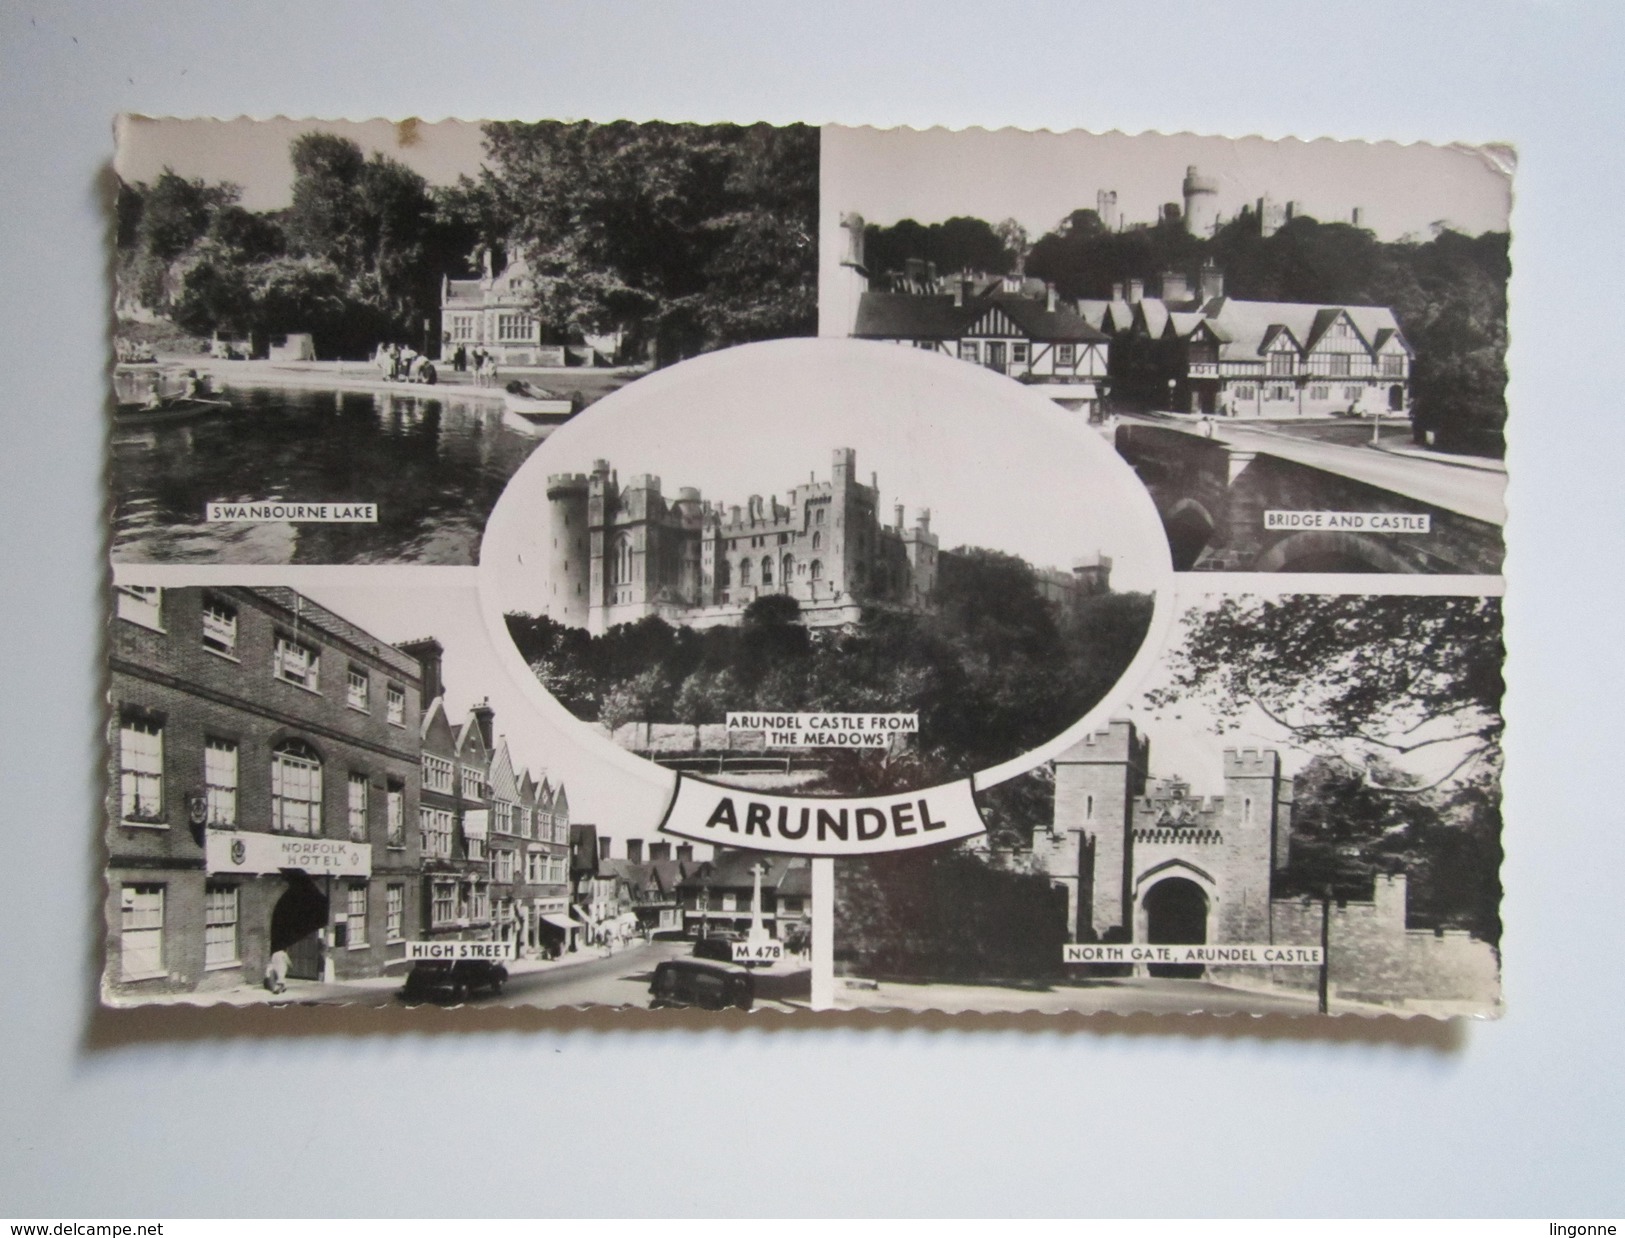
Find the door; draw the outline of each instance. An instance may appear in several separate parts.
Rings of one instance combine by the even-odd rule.
[[[1007,344],[1003,341],[988,341],[986,345],[986,367],[1001,373],[1007,373]]]
[[[1397,384],[1390,387],[1388,395],[1388,406],[1390,411],[1397,412],[1403,411],[1404,405],[1404,394],[1403,387]]]
[[[1147,941],[1152,944],[1205,944],[1208,906],[1206,894],[1196,883],[1186,878],[1170,877],[1157,882],[1144,896],[1147,927]],[[1201,964],[1153,964],[1148,968],[1153,976],[1192,978],[1202,977],[1204,970]]]
[[[286,950],[290,961],[288,976],[294,979],[321,980],[323,972],[322,934],[328,922],[328,899],[305,872],[286,871],[288,887],[273,908],[271,923],[271,951]]]

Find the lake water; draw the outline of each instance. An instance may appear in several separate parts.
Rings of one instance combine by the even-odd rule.
[[[451,396],[234,387],[224,394],[231,408],[192,422],[147,428],[114,428],[111,473],[114,502],[113,556],[122,562],[269,564],[286,563],[401,563],[473,565],[487,518],[508,480],[543,438],[507,424],[500,402]],[[378,504],[377,524],[205,523],[205,503],[258,501],[369,502]]]

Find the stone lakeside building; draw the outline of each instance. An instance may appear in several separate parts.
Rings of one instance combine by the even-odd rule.
[[[866,604],[924,609],[936,585],[938,542],[926,508],[906,527],[900,503],[891,525],[881,523],[879,481],[858,482],[855,449],[836,448],[828,481],[809,480],[786,491],[785,501],[753,494],[744,507],[705,503],[698,489],[684,488],[668,501],[656,475],[636,475],[623,488],[607,460],[596,460],[592,474],[554,474],[548,478],[551,530],[545,613],[560,622],[599,634],[613,626],[655,615],[673,624],[704,626],[738,623],[751,601],[778,593],[798,600],[802,622],[814,627],[856,622]]]
[[[492,754],[492,712],[481,705],[458,727],[446,717],[437,641],[394,646],[286,588],[122,588],[117,589],[110,633],[110,791],[107,809],[107,992],[117,999],[258,985],[273,951],[286,950],[292,979],[337,982],[403,971],[407,940],[509,938],[527,950],[553,939],[568,945],[567,802],[561,788],[525,773],[508,799],[513,759],[498,737]]]
[[[1279,754],[1269,750],[1226,750],[1223,758],[1224,794],[1214,797],[1192,796],[1188,782],[1150,777],[1150,744],[1130,722],[1118,720],[1084,738],[1056,759],[1053,823],[1034,830],[1030,855],[999,858],[1044,874],[1068,893],[1068,941],[1108,942],[1320,945],[1322,907],[1310,899],[1274,896],[1273,876],[1289,862],[1293,783],[1283,772]],[[1493,947],[1463,931],[1409,928],[1406,919],[1406,877],[1377,877],[1371,901],[1344,899],[1328,908],[1332,997],[1443,1013],[1493,1009],[1499,1003],[1499,960]],[[1317,968],[1215,967],[1207,972],[1226,983],[1315,989]]]

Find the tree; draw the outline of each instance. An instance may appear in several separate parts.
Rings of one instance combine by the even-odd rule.
[[[1228,597],[1211,608],[1186,614],[1183,638],[1167,656],[1167,682],[1148,695],[1160,708],[1196,700],[1212,711],[1218,731],[1234,725],[1255,708],[1304,750],[1332,757],[1360,774],[1366,784],[1393,794],[1417,794],[1498,759],[1502,731],[1503,651],[1498,598],[1297,595],[1281,599]],[[1385,765],[1436,748],[1449,755],[1447,772],[1421,787],[1384,780]]]
[[[485,129],[489,165],[484,182],[536,277],[535,306],[539,318],[558,330],[588,333],[625,331],[663,363],[713,348],[770,336],[813,333],[816,327],[817,131],[806,127],[545,122],[536,124],[492,123]]]

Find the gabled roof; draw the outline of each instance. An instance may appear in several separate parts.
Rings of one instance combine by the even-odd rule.
[[[489,759],[490,754],[485,744],[483,734],[475,717],[471,714],[457,730],[456,739],[457,756],[462,760],[478,762]]]
[[[569,803],[564,786],[562,782],[556,786],[552,802],[551,811],[556,815],[568,816],[569,810]]]
[[[537,783],[528,768],[523,771],[518,783],[518,788],[521,802],[527,807],[535,807],[537,800]]]
[[[422,745],[434,755],[453,757],[456,752],[456,737],[445,710],[444,697],[436,697],[422,717],[420,728],[420,738]]]
[[[682,885],[704,885],[714,889],[751,890],[754,883],[752,868],[758,864],[767,866],[762,878],[762,888],[782,891],[783,884],[790,873],[805,869],[810,875],[810,864],[806,858],[732,849],[719,849],[711,861],[698,865],[684,874]]]
[[[1043,301],[1016,294],[994,292],[972,298],[957,306],[951,295],[916,295],[904,293],[868,292],[861,297],[853,335],[859,338],[957,340],[969,334],[979,319],[995,308],[1003,312],[1020,332],[1037,342],[1105,342],[1106,337],[1083,317],[1061,305],[1051,312]]]
[[[1167,326],[1169,311],[1165,303],[1156,298],[1143,298],[1136,306],[1136,317],[1143,327],[1147,335],[1154,339],[1161,337]]]
[[[1164,330],[1181,339],[1188,339],[1208,322],[1201,313],[1193,311],[1173,311],[1168,314],[1168,325]]]
[[[518,803],[520,799],[520,792],[513,765],[511,753],[505,739],[500,739],[491,766],[488,780],[491,785],[493,798],[504,800],[511,803]]]

